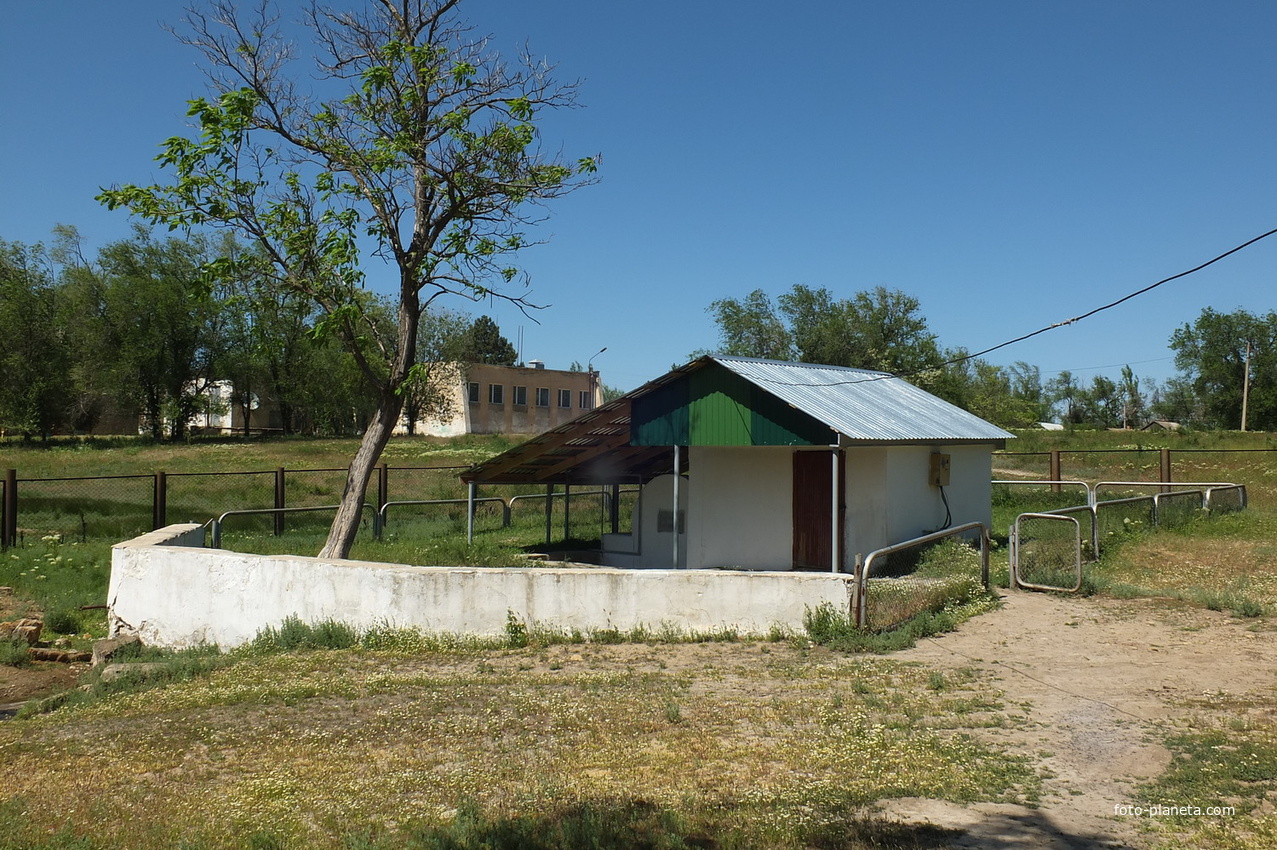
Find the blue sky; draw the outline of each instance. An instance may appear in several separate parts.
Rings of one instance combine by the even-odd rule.
[[[978,350],[1082,313],[1210,258],[1277,225],[1277,65],[1271,53],[1277,6],[1270,2],[915,2],[606,2],[470,0],[462,10],[496,47],[512,53],[523,43],[558,64],[561,78],[580,78],[582,109],[553,116],[544,125],[546,144],[573,156],[602,153],[601,181],[556,204],[537,235],[550,241],[523,254],[522,265],[532,276],[531,300],[552,305],[531,321],[507,304],[455,306],[494,316],[512,341],[523,331],[523,355],[559,368],[592,356],[606,383],[630,390],[717,341],[708,303],[761,288],[776,296],[796,283],[827,287],[842,298],[879,285],[915,296],[942,345]],[[45,241],[56,223],[77,225],[92,249],[129,234],[129,219],[94,202],[99,186],[158,179],[152,160],[162,139],[185,131],[185,101],[204,92],[195,56],[159,26],[181,20],[179,4],[165,0],[60,0],[56,3],[5,3],[0,37],[0,240]],[[1174,373],[1168,336],[1205,309],[1272,311],[1277,236],[1203,271],[1093,317],[990,355],[994,362],[1028,361],[1049,377],[1061,370],[1116,376],[1123,364],[1159,381]]]

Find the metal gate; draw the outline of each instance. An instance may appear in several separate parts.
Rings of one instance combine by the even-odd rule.
[[[1018,516],[1011,530],[1010,543],[1010,578],[1012,586],[1037,590],[1076,592],[1082,585],[1082,545],[1080,524],[1075,517],[1056,514],[1026,513]]]

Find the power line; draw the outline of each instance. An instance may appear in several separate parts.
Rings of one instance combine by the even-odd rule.
[[[1050,325],[974,353],[964,355],[942,363],[937,366],[901,375],[882,373],[854,380],[820,383],[792,383],[773,381],[767,381],[775,385],[802,387],[847,385],[896,378],[905,378],[968,361],[1061,327],[1072,325],[1099,313],[1108,310],[1165,284],[1198,272],[1223,259],[1277,233],[1277,227],[1226,251],[1192,268],[1162,279],[1111,302],[1082,314]]]

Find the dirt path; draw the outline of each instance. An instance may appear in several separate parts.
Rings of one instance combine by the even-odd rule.
[[[1077,599],[1038,593],[1005,592],[1003,609],[970,621],[955,633],[923,641],[915,648],[894,656],[940,668],[972,666],[993,672],[1009,706],[1027,704],[1030,723],[1022,731],[990,730],[990,737],[1044,758],[1044,765],[1054,776],[1045,782],[1046,796],[1038,809],[1004,805],[963,806],[931,800],[896,800],[883,805],[884,812],[901,819],[965,829],[955,848],[1085,848],[1146,846],[1137,817],[1115,817],[1114,806],[1135,803],[1133,785],[1160,773],[1171,759],[1154,734],[1160,724],[1185,715],[1184,699],[1222,690],[1235,694],[1272,688],[1277,682],[1277,641],[1271,631],[1250,631],[1252,623],[1228,615],[1148,600]],[[1216,805],[1221,801],[1200,801],[1200,805]]]

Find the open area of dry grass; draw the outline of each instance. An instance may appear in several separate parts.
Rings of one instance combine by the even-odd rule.
[[[666,836],[714,847],[868,847],[875,831],[864,806],[883,797],[920,796],[954,800],[1032,800],[1039,780],[1028,760],[971,738],[970,730],[1023,722],[1021,710],[1003,705],[985,677],[970,670],[940,674],[919,665],[834,655],[802,644],[763,642],[675,645],[563,646],[418,655],[320,651],[244,659],[195,680],[0,725],[0,759],[23,786],[7,793],[6,811],[31,842],[60,829],[104,847],[244,847],[253,835],[261,846],[340,847],[352,834],[376,835],[387,846],[411,846],[412,832],[445,827],[463,810],[514,820],[589,808],[626,811],[637,805],[663,813]]]

